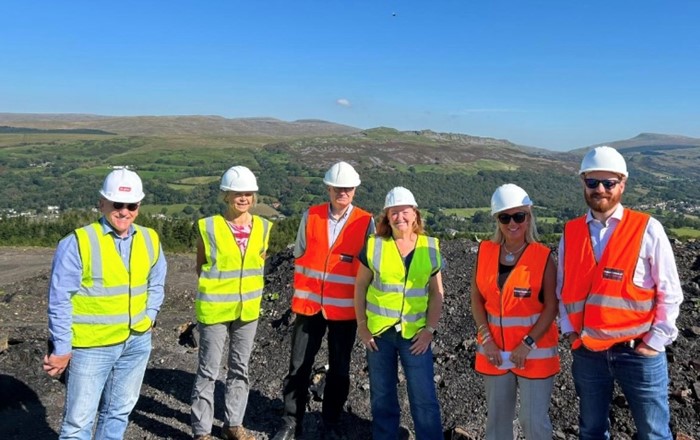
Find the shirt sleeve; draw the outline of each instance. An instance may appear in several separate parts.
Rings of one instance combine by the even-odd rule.
[[[293,253],[294,258],[298,258],[302,256],[306,249],[306,227],[308,216],[308,209],[303,215],[300,222]]]
[[[365,241],[373,234],[376,232],[376,226],[375,222],[374,217],[371,217],[369,222],[368,227],[365,238]]]
[[[676,323],[683,298],[683,294],[672,247],[662,226],[658,220],[650,218],[642,245],[647,247],[647,254],[650,270],[650,274],[655,283],[655,316],[650,330],[644,337],[645,343],[657,351],[665,351],[665,346],[671,344],[676,338],[678,334]]]
[[[70,234],[60,241],[53,258],[51,276],[49,284],[48,301],[48,319],[49,335],[54,347],[54,355],[65,355],[70,353],[72,349],[72,305],[71,298],[79,290],[82,277],[82,265],[79,255],[77,240],[74,234]]]
[[[167,272],[167,263],[161,245],[159,251],[159,256],[155,264],[149,273],[148,280],[148,286],[147,290],[148,294],[147,299],[146,313],[152,321],[150,322],[154,322],[164,300],[164,285]]]
[[[365,243],[359,253],[358,258],[361,264],[368,268],[369,268],[369,266],[367,254],[367,243],[365,240]]]
[[[565,250],[563,234],[558,245],[557,266],[557,272],[556,295],[558,300],[559,316],[559,320],[558,320],[561,333],[564,334],[575,331],[570,321],[564,304],[562,300],[562,290],[564,278],[564,254]]]

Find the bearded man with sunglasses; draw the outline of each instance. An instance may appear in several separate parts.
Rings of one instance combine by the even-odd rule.
[[[668,398],[668,375],[665,347],[674,341],[678,333],[676,322],[683,297],[672,248],[661,224],[647,214],[622,207],[621,201],[628,175],[625,159],[613,147],[595,147],[584,156],[580,171],[585,199],[590,209],[587,214],[567,223],[559,247],[557,294],[561,300],[559,309],[561,331],[571,344],[573,360],[572,373],[577,394],[580,400],[580,439],[610,439],[609,411],[615,382],[620,386],[630,407],[639,439],[672,439]]]
[[[90,439],[94,433],[94,439],[122,439],[126,430],[129,415],[137,401],[151,349],[151,331],[164,298],[164,284],[167,267],[157,233],[151,229],[134,224],[144,195],[141,180],[136,173],[120,167],[107,176],[100,191],[99,209],[103,216],[97,221],[74,231],[59,242],[53,261],[48,300],[49,342],[50,349],[43,362],[43,368],[52,378],[66,373],[66,396],[60,439]],[[93,430],[96,414],[97,423]]]

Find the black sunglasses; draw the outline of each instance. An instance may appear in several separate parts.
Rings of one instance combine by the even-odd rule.
[[[606,190],[611,190],[622,181],[618,180],[612,179],[604,179],[602,180],[590,178],[585,178],[584,181],[587,188],[592,189],[597,189],[601,183]]]
[[[126,204],[122,202],[112,202],[112,205],[115,210],[120,210],[124,208],[125,207],[131,212],[135,211],[140,207],[139,203],[132,203]]]
[[[518,212],[512,215],[510,214],[502,213],[497,216],[499,223],[506,225],[510,223],[511,219],[516,223],[519,224],[523,223],[526,219],[528,214],[525,212]]]

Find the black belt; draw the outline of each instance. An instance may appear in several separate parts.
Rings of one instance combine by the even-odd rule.
[[[643,342],[643,339],[640,338],[617,343],[610,347],[613,348],[626,348],[633,349]]]

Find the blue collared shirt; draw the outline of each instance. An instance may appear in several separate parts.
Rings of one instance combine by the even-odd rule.
[[[82,264],[75,234],[71,233],[60,241],[54,255],[49,290],[48,320],[50,337],[54,345],[54,355],[64,355],[70,353],[72,349],[72,307],[71,298],[80,288],[82,276]],[[154,323],[164,298],[164,285],[167,268],[167,264],[161,246],[158,259],[148,275],[147,300],[146,313]],[[104,234],[112,234],[117,251],[120,255],[125,266],[129,271],[132,240],[136,230],[131,226],[126,237],[119,237],[107,220],[103,217],[99,220]]]

